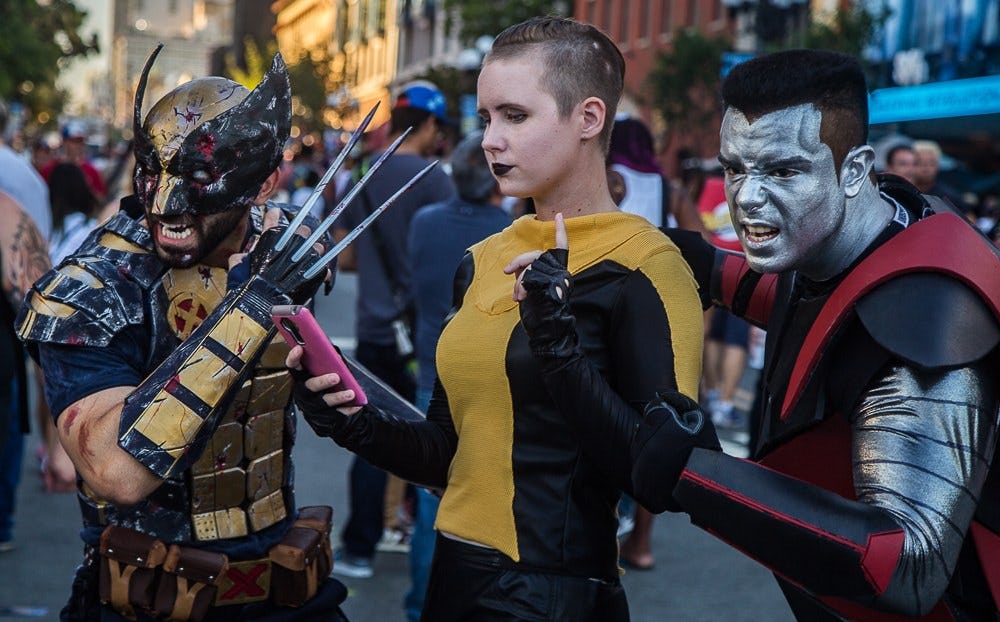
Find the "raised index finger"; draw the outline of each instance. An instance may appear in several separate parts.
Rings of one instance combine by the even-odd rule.
[[[556,248],[568,250],[568,238],[563,217],[561,213],[557,213],[555,216],[555,238]]]

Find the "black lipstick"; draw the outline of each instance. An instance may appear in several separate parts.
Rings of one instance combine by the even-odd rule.
[[[492,166],[493,173],[497,176],[500,177],[504,175],[511,170],[513,166],[496,163],[495,162]]]

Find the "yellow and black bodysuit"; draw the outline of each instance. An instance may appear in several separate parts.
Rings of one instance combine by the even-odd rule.
[[[672,242],[640,216],[615,212],[566,219],[573,290],[569,298],[582,355],[574,365],[545,369],[531,352],[513,294],[514,277],[503,273],[503,266],[522,252],[553,247],[556,225],[527,216],[470,249],[456,275],[455,307],[441,335],[437,351],[438,381],[425,423],[404,422],[367,408],[354,417],[340,418],[331,434],[336,441],[374,463],[416,483],[445,489],[435,525],[442,534],[495,549],[523,567],[565,575],[617,580],[616,508],[621,490],[630,490],[628,459],[611,454],[608,434],[629,434],[658,390],[675,389],[696,397],[701,362],[702,314],[693,275]],[[584,418],[582,410],[599,411]]]

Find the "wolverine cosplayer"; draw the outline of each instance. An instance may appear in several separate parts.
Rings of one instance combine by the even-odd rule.
[[[319,255],[310,243],[302,261],[291,260],[294,244],[283,247],[277,238],[288,223],[280,209],[264,211],[290,129],[290,90],[285,66],[279,55],[253,92],[223,77],[199,78],[175,88],[152,107],[143,124],[140,119],[145,83],[159,47],[147,62],[140,79],[134,108],[135,196],[124,198],[120,212],[88,238],[78,251],[34,284],[15,325],[45,373],[47,396],[62,439],[81,474],[79,489],[86,554],[62,619],[281,620],[344,619],[338,606],[347,594],[341,583],[327,579],[331,562],[328,538],[332,510],[325,507],[295,509],[290,454],[295,435],[289,376],[282,362],[288,349],[278,340],[269,317],[271,305],[307,301],[323,278],[304,274]],[[240,270],[226,270],[230,256],[248,251]]]
[[[665,456],[685,434],[678,422],[698,419],[697,405],[675,399],[675,410],[686,415],[646,422],[635,448],[635,484],[659,509],[676,503],[696,523],[772,569],[799,620],[996,620],[1000,598],[1000,495],[995,460],[1000,392],[997,382],[1000,302],[1000,264],[995,248],[942,200],[922,195],[901,178],[872,176],[873,151],[867,144],[867,95],[861,67],[850,57],[830,52],[797,50],[758,58],[736,68],[725,80],[720,160],[725,168],[727,200],[746,255],[717,252],[672,233],[693,265],[705,298],[767,328],[760,437],[753,462],[702,449],[692,450],[675,488],[663,472],[673,466]]]

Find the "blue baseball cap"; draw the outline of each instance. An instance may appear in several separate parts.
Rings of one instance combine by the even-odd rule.
[[[440,121],[448,125],[454,125],[453,121],[447,117],[447,105],[445,97],[437,87],[427,81],[411,82],[405,86],[396,99],[395,107],[410,107],[424,110],[431,113]]]

